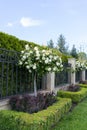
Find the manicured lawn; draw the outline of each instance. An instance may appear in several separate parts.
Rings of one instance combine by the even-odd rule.
[[[53,130],[87,130],[87,97],[85,100],[80,103],[74,108],[72,112],[68,113],[65,117],[63,117],[56,127],[53,128]]]

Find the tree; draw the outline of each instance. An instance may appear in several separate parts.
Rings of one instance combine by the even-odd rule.
[[[42,75],[48,72],[58,72],[62,70],[63,68],[62,62],[61,58],[57,55],[56,55],[51,51],[53,50],[40,50],[38,47],[30,48],[29,45],[25,45],[25,49],[22,51],[21,52],[21,58],[19,62],[19,65],[21,65],[25,67],[27,67],[25,68],[29,70],[28,71],[34,74],[34,93],[36,97],[37,95],[37,91],[36,78],[36,74],[39,73],[37,74]]]
[[[64,36],[61,34],[58,39],[57,44],[57,48],[59,48],[59,51],[66,54],[68,53],[68,46],[66,46],[66,42]]]
[[[78,59],[80,60],[84,60],[82,61],[87,60],[87,56],[85,52],[79,52],[78,55]]]
[[[47,42],[47,46],[50,48],[54,48],[54,44],[52,39],[49,39],[51,40]]]
[[[73,45],[70,53],[74,58],[78,58],[77,49],[76,51],[75,45]]]

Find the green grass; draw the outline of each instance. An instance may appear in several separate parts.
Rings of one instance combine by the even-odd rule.
[[[68,113],[67,115],[63,117],[57,125],[57,126],[54,127],[53,130],[87,130],[87,97],[83,102],[79,103],[73,110],[73,111]]]

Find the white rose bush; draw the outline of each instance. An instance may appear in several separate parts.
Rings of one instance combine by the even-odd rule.
[[[36,97],[37,93],[36,80],[36,73],[41,75],[49,72],[56,72],[61,71],[63,70],[63,66],[61,58],[57,55],[56,55],[51,51],[53,50],[40,50],[38,47],[30,48],[29,45],[25,45],[25,49],[22,51],[21,52],[21,57],[19,63],[19,65],[24,66],[30,73],[34,73],[34,92]]]
[[[76,63],[76,68],[75,68],[77,71],[82,70],[86,70],[87,68],[87,61],[83,61],[77,60]]]

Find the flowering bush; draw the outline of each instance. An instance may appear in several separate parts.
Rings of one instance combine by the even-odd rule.
[[[85,61],[78,61],[77,59],[76,64],[76,70],[78,71],[79,70],[83,70],[87,69],[87,62]]]
[[[60,57],[52,53],[52,50],[41,50],[37,47],[34,47],[33,49],[28,46],[30,45],[25,45],[25,50],[21,51],[21,58],[19,62],[19,64],[25,66],[29,71],[30,72],[39,72],[37,73],[41,74],[49,72],[54,72],[61,71],[63,68],[62,61]]]
[[[34,92],[35,96],[37,96],[37,92],[36,79],[36,73],[41,74],[41,75],[48,72],[55,72],[63,70],[63,67],[61,58],[59,56],[54,54],[53,52],[52,54],[52,50],[40,50],[38,47],[30,48],[29,45],[25,45],[25,50],[21,51],[21,58],[19,62],[19,65],[21,65],[25,67],[30,71],[28,72],[33,72],[34,74]]]

